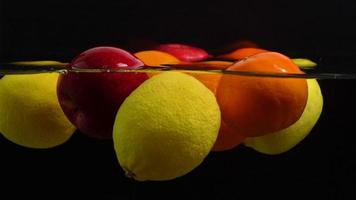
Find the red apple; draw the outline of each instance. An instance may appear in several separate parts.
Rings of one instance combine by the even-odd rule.
[[[183,44],[161,44],[154,48],[156,50],[162,51],[170,54],[182,61],[189,62],[199,61],[204,60],[210,57],[211,57],[206,51],[200,48],[187,45]]]
[[[70,73],[60,76],[58,81],[57,92],[59,102],[65,114],[72,123],[84,134],[97,138],[111,138],[114,121],[117,112],[120,106],[127,96],[143,82],[148,78],[147,73],[133,73]],[[121,49],[112,47],[97,47],[88,50],[75,57],[68,66],[70,68],[92,68],[115,69],[125,68],[128,69],[134,69],[144,65],[143,63],[131,54]]]

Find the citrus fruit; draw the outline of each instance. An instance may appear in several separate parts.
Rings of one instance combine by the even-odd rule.
[[[219,132],[218,137],[213,147],[212,151],[223,151],[231,149],[237,146],[242,143],[245,138],[244,134],[239,133],[228,125],[221,119],[221,124]],[[217,90],[222,74],[214,73],[205,73],[201,72],[197,73],[192,73],[186,72],[189,74],[199,80],[215,94]],[[205,61],[190,63],[189,65],[197,68],[216,69],[226,69],[234,63],[227,61],[218,61],[212,60],[210,61]]]
[[[154,50],[148,50],[146,51],[141,51],[134,54],[134,55],[138,58],[145,64],[149,66],[159,66],[163,64],[176,64],[180,63],[180,60],[179,60],[174,56],[168,53],[160,51]]]
[[[232,149],[243,143],[244,139],[245,141],[246,136],[238,132],[234,129],[230,127],[221,119],[221,124],[219,132],[218,137],[213,147],[212,151],[224,151]]]
[[[233,64],[233,62],[228,61],[214,60],[210,60],[208,61],[202,61],[190,63],[190,65],[198,67],[201,67],[209,69],[223,69],[227,68]]]
[[[292,61],[298,66],[303,69],[303,68],[307,69],[309,68],[313,68],[317,66],[317,63],[316,63],[309,59],[305,58],[293,58]]]
[[[24,61],[12,62],[11,64],[26,66],[50,66],[59,65],[63,65],[63,63],[56,61],[47,60],[43,61]]]
[[[36,74],[34,75],[10,75],[3,77],[0,81],[0,111],[1,115],[0,122],[0,131],[4,137],[16,144],[26,147],[35,148],[49,148],[57,146],[67,141],[71,136],[75,130],[75,128],[69,121],[64,114],[57,100],[56,89],[58,74]]]
[[[281,130],[288,127],[298,120],[304,110],[306,103],[308,94],[307,83],[305,79],[287,78],[259,77],[232,75],[224,74],[221,79],[217,91],[217,97],[220,107],[222,115],[222,120],[229,126],[234,128],[236,132],[243,134],[248,137],[260,136]],[[232,71],[236,70],[244,72],[295,73],[303,73],[289,58],[279,53],[273,52],[267,52],[254,55],[235,63],[235,64],[227,69]]]
[[[121,166],[125,170],[126,175],[140,181],[151,180],[170,180],[185,175],[201,164],[212,148],[217,137],[220,124],[220,110],[213,93],[195,78],[185,74],[177,72],[164,72],[146,81],[130,94],[121,106],[117,114],[115,122],[113,135],[114,145],[118,160]]]
[[[213,73],[201,71],[193,72],[186,71],[186,73],[194,77],[200,81],[207,87],[215,94],[222,74],[217,73]],[[207,61],[195,62],[187,64],[193,68],[198,69],[208,69],[215,70],[213,69],[220,70],[225,69],[232,65],[234,63],[227,61],[217,61],[213,60],[211,61]]]
[[[217,57],[222,58],[234,60],[240,60],[245,58],[251,56],[261,53],[268,52],[268,51],[263,49],[251,47],[247,47],[249,48],[243,48],[237,49],[227,54],[224,54]]]
[[[306,106],[302,115],[298,121],[289,127],[280,131],[274,133],[259,137],[253,137],[247,138],[244,142],[245,145],[254,149],[259,152],[272,155],[276,154],[280,154],[285,152],[293,148],[307,136],[310,132],[317,122],[321,114],[323,106],[323,99],[321,91],[318,82],[314,79],[307,80],[308,84],[308,100]]]
[[[164,65],[162,64],[177,64],[182,62],[179,60],[174,56],[168,53],[156,50],[147,50],[145,51],[141,51],[134,54],[137,58],[141,60],[144,64],[152,67]],[[151,77],[160,73],[153,70],[151,70],[153,71],[146,74],[150,77]]]

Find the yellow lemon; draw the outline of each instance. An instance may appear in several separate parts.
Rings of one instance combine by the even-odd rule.
[[[126,171],[126,175],[140,181],[151,180],[170,180],[188,173],[201,164],[212,148],[216,140],[220,125],[220,111],[214,94],[200,82],[191,76],[177,72],[165,72],[146,81],[128,96],[118,111],[115,122],[113,135],[114,145],[120,165]]]
[[[75,130],[75,128],[65,116],[58,102],[56,94],[56,89],[58,74],[36,74],[34,75],[8,75],[0,79],[0,131],[5,138],[19,145],[31,148],[49,148],[60,145],[69,139]]]
[[[291,60],[298,66],[303,69],[313,68],[317,66],[317,63],[316,63],[311,60],[304,58],[295,58]]]
[[[323,106],[323,99],[321,91],[318,82],[314,79],[307,80],[308,86],[308,98],[306,106],[303,113],[298,121],[289,127],[280,131],[270,134],[259,137],[251,137],[247,138],[244,142],[245,145],[254,149],[259,152],[272,155],[276,154],[280,154],[289,150],[296,146],[300,142],[308,135],[317,122],[321,114]]]
[[[25,66],[56,66],[60,65],[61,66],[65,64],[57,61],[53,61],[47,60],[45,61],[23,61],[13,62],[10,64]]]

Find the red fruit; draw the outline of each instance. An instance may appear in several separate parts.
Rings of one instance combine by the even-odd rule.
[[[211,57],[206,51],[200,48],[195,47],[182,44],[162,44],[153,49],[168,53],[174,56],[180,60],[182,61],[189,62],[199,61],[204,60],[210,57]]]
[[[120,106],[127,96],[143,82],[148,78],[147,73],[133,73],[71,73],[59,76],[57,91],[59,102],[64,112],[70,121],[84,134],[97,138],[111,138],[114,121],[117,112]],[[92,68],[115,69],[123,68],[134,69],[144,65],[143,63],[131,54],[121,49],[112,47],[97,47],[88,50],[82,53],[73,60],[68,66],[70,68]]]

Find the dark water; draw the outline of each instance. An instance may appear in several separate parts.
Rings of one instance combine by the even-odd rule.
[[[324,109],[319,121],[309,136],[295,148],[286,153],[276,156],[266,156],[242,146],[226,152],[210,154],[202,165],[186,176],[168,182],[135,182],[124,177],[116,159],[112,146],[112,141],[98,141],[78,133],[62,146],[47,150],[36,150],[19,147],[0,137],[0,195],[13,197],[22,196],[47,199],[77,197],[103,199],[149,199],[153,198],[210,199],[355,199],[356,177],[356,147],[355,142],[356,80],[319,80],[324,98]],[[203,47],[213,52],[220,46],[242,38],[254,41],[264,48],[281,52],[293,57],[306,57],[317,61],[321,66],[318,72],[356,72],[354,61],[356,53],[356,19],[356,3],[351,0],[330,0],[321,2],[301,0],[296,3],[285,1],[224,1],[189,4],[178,1],[164,1],[157,3],[136,0],[132,1],[54,1],[42,2],[11,0],[2,0],[0,4],[0,62],[19,60],[45,60],[49,59],[67,62],[80,52],[91,47],[102,45],[129,47],[130,41],[140,38],[146,38],[162,42],[183,42]]]
[[[126,178],[117,161],[111,140],[104,141],[93,139],[76,132],[68,142],[56,148],[45,150],[37,150],[20,147],[0,137],[0,153],[1,161],[0,174],[2,181],[6,184],[1,188],[4,192],[24,190],[28,196],[45,197],[48,192],[64,197],[68,197],[73,195],[81,197],[95,197],[101,199],[110,199],[114,198],[127,199],[167,198],[175,197],[182,198],[211,199],[250,198],[289,198],[289,194],[294,198],[309,198],[340,199],[354,195],[356,160],[355,161],[356,147],[354,140],[355,129],[356,97],[356,80],[318,80],[324,97],[324,106],[322,114],[318,122],[310,134],[299,144],[291,150],[280,155],[272,156],[263,155],[241,145],[233,150],[222,152],[212,152],[200,166],[187,175],[171,181],[159,182],[137,182]],[[11,193],[16,196],[24,193]]]

